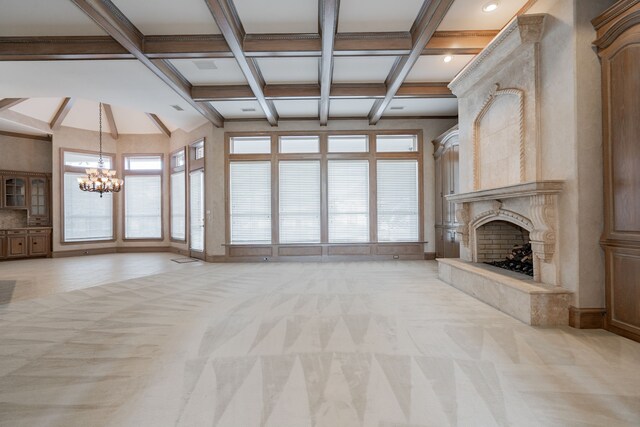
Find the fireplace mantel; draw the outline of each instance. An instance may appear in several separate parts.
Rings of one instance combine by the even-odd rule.
[[[537,195],[550,195],[559,194],[563,188],[564,181],[554,180],[543,180],[490,189],[450,195],[445,196],[448,201],[456,203],[466,203],[482,201],[499,200],[512,198],[536,196]]]

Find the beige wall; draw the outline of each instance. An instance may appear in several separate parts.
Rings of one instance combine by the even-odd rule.
[[[565,189],[559,200],[559,230],[559,248],[561,259],[559,275],[562,284],[575,292],[574,306],[583,307],[604,307],[604,262],[599,240],[603,225],[602,142],[600,75],[600,64],[591,44],[596,35],[590,21],[613,3],[613,0],[568,0],[552,1],[544,0],[535,7],[549,14],[544,35],[541,44],[541,90],[542,104],[548,106],[541,111],[541,139],[544,143],[541,160],[548,172],[542,179],[565,179]]]
[[[425,238],[428,242],[425,246],[425,252],[435,252],[435,208],[434,203],[435,199],[433,147],[431,141],[456,123],[456,119],[429,119],[427,120],[381,120],[377,126],[370,126],[366,120],[332,120],[327,127],[321,127],[316,120],[282,121],[276,129],[266,123],[253,121],[227,123],[223,129],[216,128],[208,124],[188,133],[177,131],[172,134],[170,146],[172,151],[205,137],[206,143],[206,248],[207,255],[225,255],[225,184],[224,161],[224,137],[226,132],[306,131],[369,130],[387,130],[400,129],[423,130],[424,171]],[[186,244],[172,243],[174,247],[186,249]]]
[[[164,237],[163,241],[123,241],[123,208],[124,192],[117,193],[114,200],[116,208],[116,234],[117,238],[116,242],[63,244],[61,240],[62,215],[61,204],[61,149],[73,149],[97,151],[98,147],[98,136],[96,132],[77,129],[63,126],[53,134],[53,140],[51,145],[52,165],[52,214],[53,236],[53,252],[61,251],[82,250],[105,248],[145,246],[156,246],[165,247],[169,245],[168,228],[168,196],[163,197],[163,208],[164,218],[163,225]],[[169,147],[169,138],[159,134],[137,135],[131,135],[121,134],[117,140],[112,139],[110,134],[103,134],[103,152],[116,155],[116,169],[118,173],[118,177],[122,178],[122,154],[137,153],[162,153],[166,157]],[[166,168],[163,172],[163,184],[166,194],[168,183],[168,172]]]
[[[50,173],[52,171],[51,142],[47,141],[12,137],[3,135],[0,135],[0,170],[9,170]]]

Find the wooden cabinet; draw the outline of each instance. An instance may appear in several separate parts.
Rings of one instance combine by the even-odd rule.
[[[456,230],[457,224],[455,216],[455,203],[447,201],[445,197],[459,192],[459,150],[458,127],[457,125],[433,141],[434,147],[436,197],[435,204],[436,252],[436,258],[459,258],[459,244],[456,240]]]
[[[27,210],[27,222],[29,227],[43,226],[45,227],[51,225],[50,208],[51,199],[50,194],[50,174],[41,173],[10,171],[0,171],[0,208],[8,209]]]
[[[605,252],[605,270],[606,310],[605,329],[640,342],[640,119],[640,18],[640,1],[621,0],[592,21],[598,33],[595,43],[602,65],[604,193],[604,230],[601,242]]]
[[[23,229],[0,230],[0,259],[8,259],[34,257],[49,257],[51,253],[51,228],[25,228]]]

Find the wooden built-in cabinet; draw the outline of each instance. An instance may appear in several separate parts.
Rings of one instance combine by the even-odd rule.
[[[456,229],[457,225],[455,214],[455,203],[447,201],[445,196],[458,193],[459,189],[459,137],[458,126],[456,125],[433,141],[434,147],[435,173],[435,218],[436,252],[436,258],[456,258],[460,256],[459,244],[456,240]]]
[[[640,342],[640,0],[624,0],[618,2],[592,21],[597,33],[596,45],[601,61],[602,70],[604,182],[604,228],[601,243],[605,253],[605,270],[606,310],[605,329]]]
[[[34,257],[49,257],[51,253],[51,228],[22,228],[20,229],[0,230],[0,259],[8,259]]]
[[[29,172],[9,171],[0,171],[0,181],[2,185],[0,189],[0,209],[27,210],[27,222],[29,226],[49,226],[51,222],[50,213],[50,204],[51,184],[50,174]]]

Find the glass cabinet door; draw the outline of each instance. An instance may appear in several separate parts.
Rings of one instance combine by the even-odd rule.
[[[30,216],[45,216],[47,212],[46,211],[47,204],[46,197],[46,180],[42,178],[30,178]]]
[[[7,177],[4,182],[5,184],[5,207],[26,207],[26,179],[22,178],[14,177]]]

